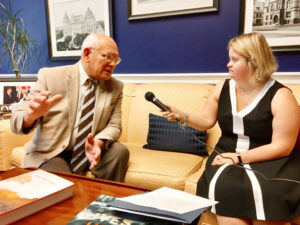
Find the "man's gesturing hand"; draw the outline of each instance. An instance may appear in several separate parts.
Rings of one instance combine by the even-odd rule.
[[[25,114],[23,122],[23,126],[26,127],[24,128],[29,127],[33,124],[35,120],[47,113],[52,106],[62,99],[62,95],[56,95],[50,98],[49,97],[51,93],[50,91],[42,91],[32,99],[30,101],[28,105],[25,110]]]
[[[85,145],[85,152],[86,156],[90,163],[90,167],[89,169],[91,170],[97,165],[99,160],[100,160],[101,152],[104,145],[102,144],[104,143],[103,141],[98,139],[94,139],[94,137],[92,133],[89,133],[86,140]]]

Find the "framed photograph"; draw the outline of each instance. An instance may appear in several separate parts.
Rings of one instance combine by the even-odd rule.
[[[88,34],[95,32],[103,33],[109,36],[112,36],[112,31],[111,0],[45,0],[47,22],[48,28],[49,58],[52,60],[79,60],[81,53],[80,49],[83,41]]]
[[[175,15],[195,13],[199,13],[217,11],[218,9],[218,0],[191,0],[187,1],[181,0],[128,0],[128,18],[129,20],[149,18]]]
[[[300,0],[292,0],[280,1],[258,0],[240,0],[240,33],[260,32],[265,36],[269,44],[273,50],[278,51],[300,51],[300,16],[299,12]]]
[[[0,85],[0,114],[7,113],[11,112],[11,106],[12,104],[21,102],[24,98],[30,91],[31,87],[35,84],[36,79],[9,79],[5,80],[1,80]]]

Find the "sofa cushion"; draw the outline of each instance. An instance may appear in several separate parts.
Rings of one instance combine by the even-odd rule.
[[[202,84],[196,83],[192,84],[182,83],[147,83],[145,84],[139,84],[134,87],[134,91],[130,92],[124,89],[124,93],[131,93],[130,107],[128,108],[129,112],[126,111],[126,104],[122,104],[123,111],[122,115],[122,119],[128,115],[127,119],[128,123],[123,123],[123,130],[127,130],[127,140],[122,142],[135,143],[140,143],[145,144],[147,138],[149,123],[148,117],[150,113],[160,115],[159,108],[153,104],[145,100],[145,93],[149,91],[153,92],[158,99],[163,103],[173,105],[191,114],[198,114],[204,106],[209,94],[214,87],[214,85]],[[125,89],[132,88],[125,84]],[[210,135],[207,141],[210,142]]]
[[[201,131],[187,126],[183,129],[181,129],[178,123],[169,121],[163,117],[155,115],[151,113],[149,115],[149,127],[147,140],[147,144],[143,146],[144,148],[157,150],[161,150],[172,151],[177,152],[190,153],[202,156],[206,156],[208,155],[207,151],[205,147],[206,139],[206,131]],[[195,140],[194,136],[196,136],[199,141]]]
[[[142,148],[142,144],[134,143],[122,143],[127,146],[130,152],[130,156],[129,160],[128,169],[125,178],[125,183],[127,183],[143,187],[152,190],[165,186],[181,190],[184,190],[185,186],[186,179],[192,174],[196,172],[200,167],[202,165],[203,157],[191,154],[179,153],[175,152],[159,151],[154,150],[150,151],[145,150]]]
[[[13,166],[10,160],[9,159],[12,152],[12,151],[15,147],[22,146],[32,137],[32,133],[31,133],[27,135],[18,135],[12,132],[10,128],[10,120],[6,119],[4,120],[0,120],[0,170],[7,170]]]

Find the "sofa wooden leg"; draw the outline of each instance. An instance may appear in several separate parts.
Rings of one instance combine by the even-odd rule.
[[[197,225],[202,225],[203,223],[203,216],[201,216],[199,220]]]
[[[300,216],[296,218],[296,219],[291,222],[291,225],[300,225]]]
[[[197,225],[218,225],[218,224],[215,214],[214,214],[208,210],[204,212],[201,216],[199,220]]]

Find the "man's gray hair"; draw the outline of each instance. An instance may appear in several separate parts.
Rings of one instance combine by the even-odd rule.
[[[89,48],[98,49],[100,45],[99,38],[97,33],[92,33],[88,35],[83,42],[81,48],[81,53],[82,55],[85,48]]]

